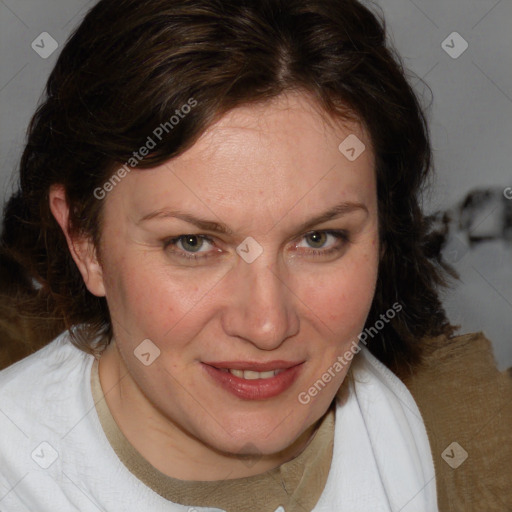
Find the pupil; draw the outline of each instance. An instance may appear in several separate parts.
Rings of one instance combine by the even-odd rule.
[[[313,243],[313,244],[317,244],[317,247],[321,247],[324,243],[325,242],[324,237],[327,235],[324,233],[315,232],[308,235],[311,241],[312,239]]]
[[[194,235],[186,235],[184,238],[184,245],[185,249],[187,249],[186,245],[189,245],[190,250],[194,251],[194,252],[198,250],[201,246],[199,242],[199,237],[198,237]]]

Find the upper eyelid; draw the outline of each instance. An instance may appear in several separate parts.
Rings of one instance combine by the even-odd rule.
[[[339,229],[312,229],[290,240],[290,241],[299,240],[305,237],[310,234],[315,233],[324,233],[329,234],[339,239],[345,238],[348,242],[349,234],[347,230]],[[180,235],[166,239],[164,242],[168,245],[174,245],[184,237],[189,236],[195,236],[207,241],[215,246],[214,239],[216,237],[199,233],[185,233]]]

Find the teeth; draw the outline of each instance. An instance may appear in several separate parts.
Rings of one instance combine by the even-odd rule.
[[[241,378],[248,380],[263,379],[268,379],[273,377],[283,370],[274,370],[263,372],[259,372],[247,370],[230,369],[229,372],[235,376]]]

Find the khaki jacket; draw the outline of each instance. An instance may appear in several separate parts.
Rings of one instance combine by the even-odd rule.
[[[455,337],[449,340],[444,337],[435,338],[429,341],[430,348],[420,369],[411,377],[404,381],[417,403],[424,420],[429,438],[435,467],[439,508],[440,512],[494,512],[512,512],[512,368],[505,372],[499,372],[496,367],[490,342],[481,331]]]
[[[449,340],[443,336],[427,340],[428,350],[421,367],[410,377],[403,379],[416,401],[424,420],[429,438],[435,467],[439,512],[512,512],[512,371],[500,372],[496,369],[491,342],[480,332],[455,337]],[[7,330],[0,325],[0,370],[47,343],[52,337],[43,340],[44,336],[36,343],[19,342],[21,329]]]

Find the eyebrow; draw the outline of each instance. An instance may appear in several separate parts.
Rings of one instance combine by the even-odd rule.
[[[196,226],[202,230],[215,232],[230,236],[235,233],[225,224],[221,222],[213,221],[196,217],[190,213],[164,208],[144,215],[137,223],[138,224],[154,219],[171,218],[176,218],[184,221]],[[306,231],[312,227],[330,220],[338,218],[355,211],[362,210],[368,213],[368,209],[364,204],[356,202],[348,202],[344,201],[323,212],[299,226],[298,231]]]

